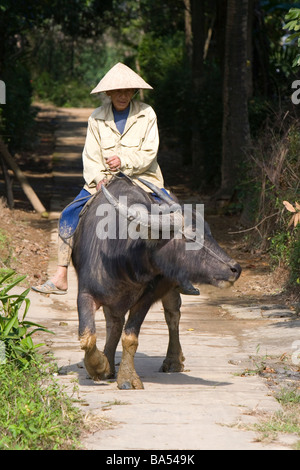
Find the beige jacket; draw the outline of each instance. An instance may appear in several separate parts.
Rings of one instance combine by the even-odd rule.
[[[111,104],[104,105],[96,109],[89,118],[85,145],[82,156],[83,158],[83,175],[86,183],[84,188],[92,194],[96,192],[96,186],[98,182],[105,178],[110,179],[112,175],[109,169],[105,159],[115,155],[119,157],[121,161],[121,166],[120,170],[134,180],[139,176],[153,183],[159,187],[163,187],[164,183],[161,171],[157,161],[157,154],[159,143],[159,139],[156,114],[150,106],[138,101],[132,101],[130,105],[130,111],[123,134],[120,134],[115,124]],[[151,191],[137,181],[145,190]]]

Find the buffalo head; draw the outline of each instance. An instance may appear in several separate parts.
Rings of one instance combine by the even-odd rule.
[[[120,215],[136,227],[139,227],[139,234],[146,242],[151,254],[151,259],[153,266],[170,279],[180,281],[185,278],[197,283],[211,284],[220,288],[231,286],[239,277],[241,273],[241,268],[239,264],[228,256],[226,252],[222,249],[213,237],[210,228],[198,206],[194,208],[189,204],[183,206],[153,184],[139,178],[142,183],[150,188],[160,199],[160,204],[153,201],[152,207],[142,204],[124,204],[106,188],[102,188],[103,193],[108,202],[115,208]]]

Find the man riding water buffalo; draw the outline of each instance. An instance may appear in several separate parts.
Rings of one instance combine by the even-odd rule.
[[[157,155],[159,144],[159,138],[156,115],[151,106],[133,99],[138,89],[153,89],[150,85],[126,65],[118,63],[108,71],[91,93],[100,93],[105,92],[110,99],[109,103],[99,107],[93,112],[88,121],[87,135],[83,152],[83,174],[85,182],[84,187],[72,203],[68,205],[62,213],[59,226],[58,253],[58,261],[57,270],[50,280],[41,285],[31,287],[35,291],[46,294],[66,294],[68,286],[68,268],[71,258],[73,239],[73,235],[77,227],[80,213],[89,199],[119,171],[130,177],[148,193],[152,190],[139,181],[139,177],[163,189],[164,183],[162,173],[157,160]],[[178,283],[180,292],[189,295],[199,295],[199,290],[193,287],[188,279],[180,279]]]
[[[193,239],[195,220],[197,225],[197,213],[192,211],[191,226],[184,227],[185,221],[179,205],[165,189],[162,175],[157,159],[159,140],[156,115],[152,107],[133,99],[137,89],[152,89],[150,85],[124,64],[118,63],[101,80],[92,93],[106,92],[111,101],[96,109],[89,118],[86,140],[83,152],[83,174],[86,184],[74,201],[65,208],[61,215],[59,226],[59,242],[57,271],[52,278],[42,285],[33,287],[35,291],[43,293],[63,294],[67,293],[67,273],[71,255],[78,279],[78,295],[77,300],[80,344],[85,353],[84,364],[91,378],[101,380],[115,375],[115,351],[122,335],[122,359],[118,370],[117,383],[120,389],[143,389],[143,384],[134,367],[134,356],[137,349],[140,329],[147,312],[154,302],[161,300],[169,332],[169,342],[166,356],[161,371],[166,372],[182,371],[184,359],[179,339],[179,328],[181,299],[179,293],[200,295],[190,282],[207,283],[221,288],[232,284],[240,277],[241,267],[225,253],[213,238],[208,225],[202,218],[204,231],[203,244]],[[106,322],[106,342],[103,352],[97,349],[96,340],[95,312],[102,306]],[[145,237],[124,236],[120,229],[125,227],[124,220],[144,230]],[[164,224],[159,212],[152,214],[153,207],[162,209],[169,217],[170,238],[163,238]],[[116,229],[117,236],[106,236],[105,223]],[[192,250],[186,249],[186,241],[196,244]],[[153,227],[159,235],[152,237]],[[103,207],[109,215],[104,216]],[[125,317],[128,311],[128,318],[125,325]],[[122,203],[126,199],[130,206]],[[139,205],[141,212],[135,210]],[[183,233],[183,238],[176,236]]]

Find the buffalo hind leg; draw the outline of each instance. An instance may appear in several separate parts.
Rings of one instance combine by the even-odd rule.
[[[110,368],[110,373],[109,378],[115,377],[115,352],[121,336],[123,328],[125,315],[126,311],[122,316],[119,312],[119,315],[114,315],[114,313],[111,309],[106,306],[103,306],[103,310],[106,322],[106,343],[104,349],[104,353],[107,358],[109,362]]]
[[[182,372],[184,369],[184,361],[185,359],[182,352],[179,336],[180,309],[181,305],[181,298],[179,293],[175,289],[169,291],[162,299],[165,317],[169,332],[169,342],[166,357],[160,369],[161,372]]]
[[[96,343],[95,313],[99,306],[90,294],[79,292],[77,302],[78,306],[79,324],[79,336],[81,349],[85,350],[84,365],[89,375],[93,380],[97,381],[105,379],[109,377],[110,373],[109,363],[104,353],[98,350]]]

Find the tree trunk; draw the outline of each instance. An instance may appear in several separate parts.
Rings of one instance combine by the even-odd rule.
[[[253,27],[256,32],[254,36],[253,66],[254,87],[260,90],[265,97],[271,96],[272,92],[272,82],[269,71],[270,40],[267,33],[262,9],[260,0],[254,0],[253,17]]]
[[[224,64],[225,48],[226,21],[227,13],[227,0],[216,0],[216,18],[215,35],[216,47],[217,59],[220,67],[222,82],[223,83]]]
[[[254,5],[255,7],[254,0],[249,0],[248,5],[248,14],[247,29],[248,27],[247,36],[247,95],[248,101],[253,95],[253,40],[252,35],[254,20]]]
[[[204,154],[201,127],[201,123],[199,117],[200,95],[203,90],[204,77],[203,74],[203,59],[205,39],[205,24],[204,20],[205,6],[205,2],[202,0],[191,0],[192,26],[193,45],[192,62],[192,82],[193,100],[192,121],[192,163],[200,179],[204,179],[205,161],[205,156]]]
[[[192,26],[191,5],[191,0],[183,0],[184,2],[184,8],[185,30],[185,41],[186,53],[190,64],[192,63],[193,45],[192,30]]]
[[[244,159],[245,151],[250,141],[250,132],[248,116],[248,101],[249,85],[247,68],[248,22],[248,14],[249,0],[228,0],[227,9],[224,73],[223,90],[223,118],[222,141],[222,178],[221,189],[217,196],[226,199],[230,199],[234,193],[240,172],[240,165]]]
[[[8,166],[12,169],[18,179],[23,190],[25,194],[35,210],[39,213],[44,213],[47,211],[30,185],[26,177],[17,164],[9,152],[6,145],[0,137],[0,152]]]
[[[5,161],[0,154],[0,162],[2,170],[5,183],[6,196],[7,200],[7,204],[9,208],[9,209],[13,209],[14,205],[14,200],[12,186],[12,180],[8,172],[7,166]]]

